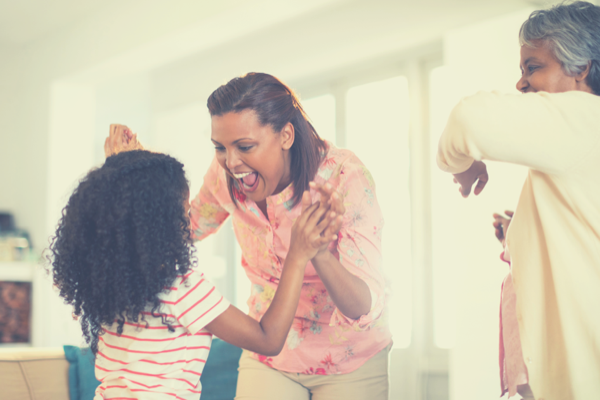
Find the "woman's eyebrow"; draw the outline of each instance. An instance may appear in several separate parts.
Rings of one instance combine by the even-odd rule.
[[[252,140],[252,138],[241,138],[236,140],[231,144],[235,144],[234,145],[241,141],[246,140]]]
[[[242,138],[238,139],[233,142],[232,141],[232,145],[234,145],[241,141],[246,140],[254,140],[251,138]],[[211,140],[213,143],[221,145],[219,142],[211,138]]]
[[[539,61],[536,57],[530,57],[524,61],[524,65],[526,65],[532,61],[536,61],[540,62]]]

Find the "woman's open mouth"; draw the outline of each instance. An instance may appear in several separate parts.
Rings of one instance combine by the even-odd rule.
[[[245,192],[251,192],[255,191],[258,185],[258,181],[259,181],[257,172],[244,172],[246,173],[233,174],[235,178],[239,180],[244,191]]]

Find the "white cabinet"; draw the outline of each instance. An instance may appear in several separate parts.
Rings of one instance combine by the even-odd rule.
[[[28,282],[31,282],[33,278],[33,272],[36,265],[32,263],[24,262],[0,262],[0,281]]]

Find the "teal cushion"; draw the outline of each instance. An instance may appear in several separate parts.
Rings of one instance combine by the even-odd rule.
[[[96,388],[101,383],[95,377],[95,359],[92,351],[88,348],[81,349],[76,346],[63,345],[65,357],[69,362],[69,390],[70,400],[93,400]]]
[[[233,400],[235,396],[237,382],[239,361],[242,351],[241,349],[216,338],[212,342],[210,352],[201,376],[202,391],[201,400]]]

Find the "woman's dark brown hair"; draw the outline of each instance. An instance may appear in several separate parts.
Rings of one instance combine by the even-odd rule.
[[[232,112],[236,113],[246,110],[253,110],[259,118],[259,122],[263,125],[268,125],[276,132],[280,132],[288,122],[293,125],[295,133],[294,143],[290,149],[291,164],[290,168],[294,191],[293,198],[294,205],[300,202],[303,192],[308,189],[308,185],[315,175],[327,149],[326,143],[319,137],[304,111],[296,94],[285,84],[273,76],[263,73],[249,73],[241,77],[237,77],[216,89],[208,98],[207,105],[211,116],[220,116]],[[237,204],[235,192],[239,192],[232,177],[227,174],[229,194],[236,205]]]

